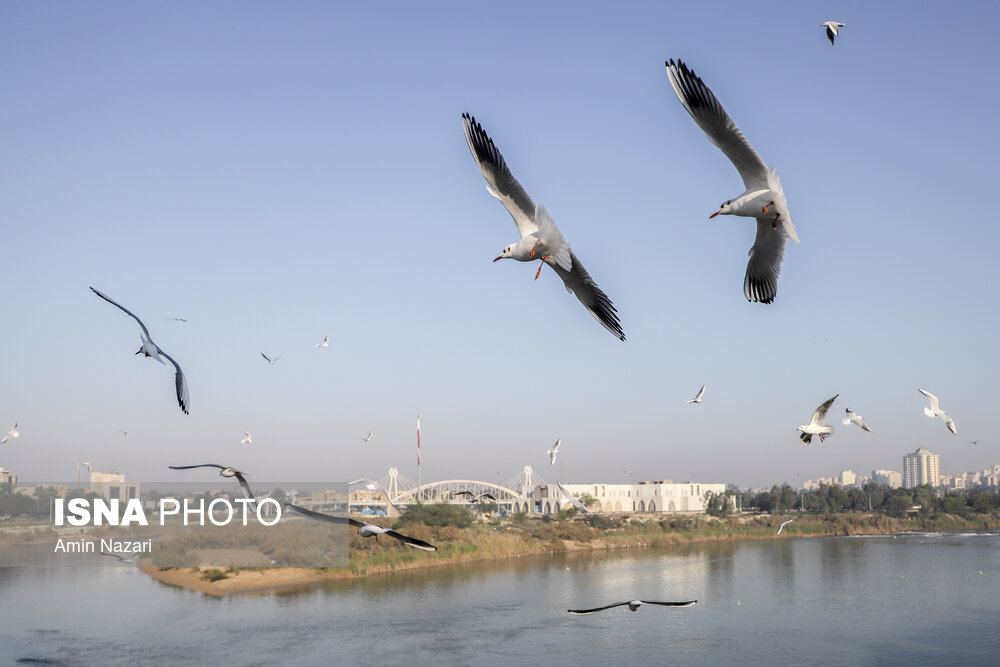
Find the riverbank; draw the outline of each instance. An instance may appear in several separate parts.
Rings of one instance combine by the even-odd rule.
[[[270,591],[421,568],[477,561],[538,556],[567,551],[595,551],[612,549],[665,547],[702,542],[833,536],[890,534],[905,531],[1000,530],[1000,516],[978,516],[968,520],[955,515],[937,514],[897,519],[878,514],[788,515],[745,515],[721,519],[702,516],[622,520],[608,519],[609,527],[598,528],[581,521],[543,521],[535,519],[498,525],[481,525],[466,529],[411,526],[408,533],[438,545],[438,551],[430,553],[383,541],[378,543],[351,534],[351,565],[341,568],[166,568],[139,564],[143,571],[160,582],[220,597],[235,594]],[[790,519],[779,534],[777,527]]]

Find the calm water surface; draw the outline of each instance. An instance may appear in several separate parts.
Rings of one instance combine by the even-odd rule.
[[[796,539],[517,559],[507,562],[448,567],[274,593],[245,595],[219,599],[161,584],[130,566],[95,567],[70,564],[46,568],[0,568],[0,663],[99,664],[217,664],[221,665],[320,664],[605,664],[615,662],[698,665],[735,664],[1000,664],[1000,535],[993,533],[929,533],[892,536]],[[656,600],[698,599],[696,606],[678,609],[645,606],[634,614],[621,607],[585,617],[568,615],[566,608],[591,607],[638,597]]]

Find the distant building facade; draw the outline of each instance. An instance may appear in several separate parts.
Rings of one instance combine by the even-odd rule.
[[[920,447],[914,453],[903,456],[903,488],[911,489],[921,485],[928,484],[936,487],[940,485],[940,473],[939,456],[926,448]]]
[[[708,493],[722,495],[726,490],[725,483],[709,484],[693,482],[675,484],[667,480],[620,484],[615,483],[553,484],[536,486],[533,498],[536,507],[522,511],[552,514],[572,505],[560,487],[575,497],[589,495],[597,501],[590,507],[591,511],[603,513],[704,513]]]
[[[0,486],[6,486],[9,490],[13,490],[17,485],[17,475],[12,472],[0,467]]]
[[[124,474],[115,472],[111,473],[105,473],[90,471],[90,491],[98,494],[109,500],[116,500],[127,501],[140,496],[140,484],[135,482],[126,482]]]
[[[872,483],[887,486],[891,488],[900,488],[903,482],[901,473],[897,471],[887,470],[877,470],[872,470],[871,477]]]

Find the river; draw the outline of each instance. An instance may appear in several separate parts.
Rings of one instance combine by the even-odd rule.
[[[1000,664],[1000,533],[909,533],[892,536],[806,538],[692,545],[678,548],[576,553],[440,567],[284,591],[217,598],[161,584],[129,565],[88,566],[70,558],[58,567],[0,567],[0,661],[4,663],[71,665],[122,664],[310,665],[391,664],[517,665],[666,664],[703,665],[732,664],[863,665]],[[635,613],[621,607],[586,616],[568,615],[566,608],[587,608],[635,598],[655,600],[699,600],[688,608],[642,607]]]

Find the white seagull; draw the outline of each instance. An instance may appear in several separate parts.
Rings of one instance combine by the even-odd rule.
[[[367,479],[357,479],[348,483],[349,488],[351,486],[362,484],[369,490],[377,490],[377,485],[374,481]],[[294,503],[294,497],[293,500]]]
[[[608,296],[597,285],[572,251],[543,205],[535,203],[511,173],[502,155],[477,121],[467,113],[463,113],[462,118],[465,135],[471,151],[487,183],[487,190],[503,204],[513,218],[521,237],[518,242],[508,245],[493,262],[509,257],[524,262],[539,260],[551,267],[563,281],[565,286],[604,327],[621,340],[626,340],[615,308]],[[537,280],[541,270],[540,264],[536,276]]]
[[[368,435],[366,436],[362,436],[360,439],[367,443],[370,441],[373,435],[373,431],[370,431]]]
[[[347,524],[357,527],[358,535],[362,537],[375,537],[378,542],[378,535],[383,534],[394,538],[411,547],[427,551],[437,551],[436,547],[424,541],[404,535],[394,530],[363,522],[347,517],[333,516],[312,511],[286,502],[285,507],[298,515],[311,519],[340,524]]]
[[[707,386],[703,385],[697,394],[695,398],[686,401],[686,403],[703,403],[703,396],[705,392],[706,387]]]
[[[140,319],[130,311],[101,292],[92,287],[90,287],[95,294],[117,307],[136,320],[141,329],[142,345],[136,353],[151,357],[165,366],[165,362],[161,359],[161,355],[171,362],[176,369],[175,378],[175,386],[178,403],[185,414],[189,413],[190,400],[188,388],[184,374],[177,362],[153,342],[146,327]]]
[[[121,562],[129,564],[135,564],[141,554],[140,552],[131,552],[125,555],[108,552],[102,550],[101,555],[117,558]]]
[[[846,425],[853,423],[865,431],[871,432],[871,428],[864,422],[863,416],[857,414],[847,407],[846,412],[846,416],[841,422]]]
[[[242,472],[231,467],[214,464],[198,464],[200,465],[180,466],[169,466],[170,469],[183,470],[205,467],[214,467],[220,470],[220,476],[228,478],[235,477],[244,491],[247,498],[254,500],[255,497]]]
[[[168,318],[164,318],[168,321],[173,321],[186,322],[188,321],[184,318],[180,317],[166,317]]]
[[[799,437],[807,446],[811,442],[812,436],[818,435],[822,443],[828,435],[833,433],[833,427],[821,423],[828,411],[839,394],[837,394],[820,405],[814,412],[809,424],[799,426],[797,430],[802,431]]]
[[[272,359],[265,354],[261,352],[261,356],[271,365],[275,364],[278,359],[280,359],[280,357],[276,357]]]
[[[241,440],[241,444],[252,444],[253,440],[252,435],[250,432],[244,432],[244,436]]]
[[[129,438],[128,437],[128,432],[124,430],[119,430],[119,433],[122,434],[125,439]]]
[[[487,500],[497,501],[497,498],[492,494],[488,492],[485,492],[481,494],[477,494],[472,491],[464,490],[453,493],[457,496],[467,496],[471,504],[481,504]]]
[[[326,336],[323,341],[315,345],[315,347],[320,348],[325,348],[329,347],[329,336]]]
[[[839,35],[839,28],[845,27],[845,23],[834,21],[828,21],[821,24],[821,27],[825,27],[826,30],[826,34],[831,45],[834,45],[835,37]]]
[[[671,607],[684,607],[691,606],[697,603],[697,600],[684,601],[680,602],[670,602],[639,600],[623,601],[591,609],[568,609],[567,611],[572,614],[581,615],[591,614],[599,611],[627,605],[630,611],[636,612],[642,604],[647,604]]]
[[[776,535],[780,535],[784,527],[793,521],[794,521],[794,518],[788,520],[783,522],[780,524],[777,532]]]
[[[554,465],[558,452],[559,448],[561,444],[561,439],[558,439],[554,445],[547,452],[550,459],[550,465]]]
[[[0,440],[0,444],[6,443],[9,440],[18,438],[20,434],[18,428],[18,424],[16,421],[12,426],[10,430]]]
[[[940,409],[939,402],[936,396],[922,389],[919,389],[920,393],[927,397],[930,403],[930,407],[924,407],[924,413],[929,417],[940,417],[947,427],[953,434],[957,434],[957,428],[953,420],[945,411]]]
[[[745,192],[733,199],[725,201],[710,218],[720,214],[738,215],[755,218],[757,222],[756,240],[750,250],[744,284],[744,294],[748,301],[771,303],[775,298],[782,259],[787,238],[797,243],[799,239],[791,218],[777,171],[764,162],[726,112],[716,97],[700,78],[681,61],[669,60],[666,65],[669,80],[679,100],[711,142],[718,147],[735,166],[745,185]]]

